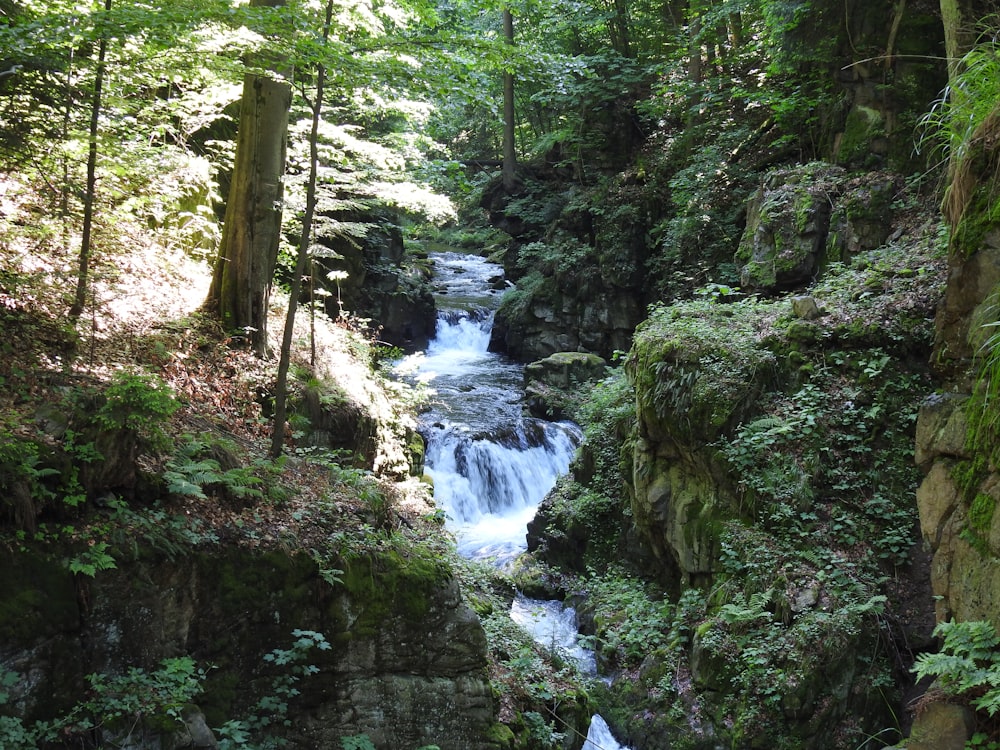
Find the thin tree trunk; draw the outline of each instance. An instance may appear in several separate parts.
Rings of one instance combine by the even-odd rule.
[[[513,191],[517,183],[516,171],[515,118],[514,79],[512,70],[508,68],[504,71],[503,84],[503,107],[504,125],[503,130],[502,179],[504,187],[508,192]],[[505,7],[503,11],[503,27],[504,39],[508,45],[513,46],[514,38],[513,17],[509,8]]]
[[[102,34],[99,42],[97,70],[96,68],[90,119],[86,186],[81,244],[78,267],[77,286],[74,301],[69,310],[69,316],[75,321],[81,314],[85,306],[87,292],[91,251],[93,218],[96,189],[96,168],[98,153],[98,128],[102,102],[102,90],[105,73],[108,39]],[[104,10],[108,14],[112,8],[112,0],[105,0]]]
[[[61,159],[62,173],[62,182],[60,196],[60,214],[63,252],[69,253],[70,233],[70,160],[68,154],[64,148]],[[74,48],[70,46],[68,54],[68,62],[65,81],[64,94],[64,109],[61,135],[63,144],[68,144],[73,104],[72,85],[72,78],[74,66]]]
[[[287,378],[289,369],[295,318],[302,280],[309,260],[313,218],[315,213],[318,170],[318,134],[321,116],[325,79],[325,67],[321,62],[317,67],[316,92],[312,108],[312,119],[309,143],[310,151],[310,167],[307,186],[305,209],[302,222],[302,229],[295,270],[291,280],[287,313],[280,351],[275,396],[275,411],[270,454],[274,459],[282,454],[285,425],[287,418]],[[328,41],[332,22],[333,0],[327,0],[323,36],[324,44]]]

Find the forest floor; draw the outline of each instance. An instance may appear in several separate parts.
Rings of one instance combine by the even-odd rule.
[[[196,518],[207,537],[255,546],[287,543],[291,538],[308,548],[313,531],[308,510],[320,504],[332,508],[346,526],[362,528],[371,522],[371,501],[330,460],[315,460],[318,452],[300,448],[286,426],[284,456],[275,464],[268,456],[273,426],[264,409],[273,396],[279,342],[284,326],[288,299],[278,292],[272,295],[269,328],[273,356],[258,357],[201,310],[211,279],[211,265],[132,226],[124,227],[116,241],[128,250],[96,251],[91,265],[87,308],[76,322],[66,314],[76,285],[77,252],[49,236],[34,237],[22,229],[32,221],[32,208],[0,190],[0,385],[0,426],[9,436],[48,440],[38,418],[47,404],[58,406],[77,388],[102,389],[118,371],[153,374],[168,386],[180,405],[165,427],[168,449],[139,457],[140,470],[151,476],[162,474],[174,450],[191,438],[225,443],[232,463],[249,468],[267,487],[267,501],[225,503],[218,498],[166,493],[160,499],[169,513]],[[361,322],[315,316],[316,367],[309,367],[309,311],[299,308],[293,345],[293,367],[319,378],[331,378],[352,403],[382,423],[404,420],[415,427],[411,414],[387,413],[404,407],[387,391],[402,388],[376,371],[370,359],[375,337]],[[393,511],[391,523],[411,528],[433,510],[427,486],[414,478],[385,480],[369,477],[388,498]],[[84,522],[82,507],[70,512],[58,507],[53,517],[43,511],[37,522]]]

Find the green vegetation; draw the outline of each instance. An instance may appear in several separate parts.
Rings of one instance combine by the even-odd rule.
[[[983,621],[953,622],[940,622],[935,629],[935,635],[943,640],[940,652],[921,654],[917,659],[913,668],[919,678],[934,677],[937,685],[949,696],[968,701],[976,709],[993,718],[1000,710],[1000,639],[992,623]]]
[[[151,735],[173,735],[181,732],[192,709],[192,700],[202,692],[207,672],[187,656],[164,659],[159,668],[150,672],[133,666],[121,675],[90,674],[87,678],[91,698],[79,703],[63,716],[26,725],[16,717],[0,716],[0,742],[5,747],[36,747],[43,743],[66,742],[76,738],[83,743],[91,735],[98,737],[102,747],[109,742],[121,745],[143,739]],[[325,650],[330,648],[323,635],[315,632],[296,630],[292,633],[295,640],[288,649],[276,649],[262,656],[264,662],[280,668],[279,673],[272,678],[268,694],[261,698],[247,719],[232,719],[216,730],[222,750],[266,750],[286,745],[279,737],[271,735],[271,727],[287,722],[288,701],[298,694],[297,682],[318,672],[316,665],[305,663],[313,649]],[[11,691],[21,677],[12,672],[0,672],[0,710],[11,701]]]
[[[551,540],[540,558],[563,589],[583,594],[586,616],[594,622],[596,648],[610,670],[638,670],[637,676],[598,693],[603,711],[632,734],[668,737],[670,745],[695,746],[720,732],[736,746],[795,747],[817,742],[830,747],[855,747],[869,722],[890,721],[896,679],[883,624],[894,616],[891,581],[908,569],[917,520],[913,498],[918,476],[911,462],[917,405],[932,387],[919,359],[932,342],[926,312],[933,309],[944,263],[936,227],[929,227],[908,244],[908,257],[888,246],[855,256],[848,264],[832,264],[810,291],[828,312],[811,322],[792,317],[789,299],[732,299],[733,290],[708,289],[695,300],[656,307],[638,330],[622,376],[601,385],[574,414],[595,441],[550,499],[556,509],[550,539],[563,534],[605,539],[606,559],[627,559],[634,567],[579,574]],[[618,516],[594,513],[594,497],[616,498],[615,482],[629,484],[631,508]],[[644,541],[661,559],[623,553],[624,538],[646,528]],[[715,566],[706,574],[694,554],[716,545]],[[977,504],[977,524],[993,513],[985,498]],[[668,514],[684,507],[675,531]],[[669,455],[663,464],[649,454]]]
[[[886,3],[849,10],[828,0],[663,4],[555,0],[516,7],[514,45],[502,40],[500,6],[403,0],[327,7],[304,0],[262,4],[180,0],[157,7],[125,0],[85,6],[66,0],[0,2],[0,555],[9,599],[0,603],[0,635],[22,643],[51,623],[80,621],[113,581],[183,592],[184,584],[149,572],[189,562],[217,573],[217,599],[261,631],[278,596],[317,604],[317,618],[345,626],[329,638],[337,644],[429,618],[434,596],[457,575],[489,638],[491,676],[503,710],[490,739],[505,747],[559,747],[585,719],[597,694],[636,739],[673,746],[857,747],[894,700],[887,624],[898,621],[891,589],[913,563],[915,473],[910,450],[917,401],[933,388],[926,369],[947,234],[922,193],[939,172],[911,154],[910,126],[944,79],[938,12]],[[501,576],[457,567],[441,513],[407,477],[420,474],[423,446],[413,418],[423,395],[387,383],[378,366],[429,334],[428,252],[443,244],[490,254],[517,284],[499,311],[515,346],[539,319],[580,349],[630,349],[621,368],[566,407],[588,436],[578,460],[547,501],[545,537],[525,577],[551,593],[579,597],[603,664],[625,676],[609,689],[587,686],[562,656],[538,647],[509,623],[509,585]],[[207,264],[216,260],[226,208],[235,206],[239,97],[244,78],[280,85],[291,138],[271,156],[282,195],[247,208],[247,216],[278,213],[278,261],[264,264],[253,324],[225,331],[205,298]],[[996,168],[998,46],[986,35],[956,67],[949,92],[927,118],[953,160],[945,208],[960,255],[971,255],[1000,219]],[[815,206],[833,211],[810,292],[822,308],[817,318],[793,315],[787,298],[749,297],[739,288],[748,202],[766,173],[776,182],[808,170],[904,170],[911,176],[850,174],[859,189],[838,205],[825,180],[762,210],[759,230],[771,233],[783,207],[802,236]],[[204,675],[188,657],[89,680],[94,700],[67,714],[81,729],[122,724],[126,713],[169,719],[212,679],[220,706],[242,689],[235,676],[250,644],[210,644],[230,662]],[[969,508],[965,538],[986,554],[997,501],[982,485],[1000,444],[1000,349],[991,312],[977,326],[983,368],[970,406],[972,458],[955,467]],[[322,643],[304,628],[291,648],[262,658],[285,677],[268,692],[253,686],[254,717],[219,730],[225,747],[261,745],[291,709],[295,679],[311,674],[297,654]],[[267,315],[302,280],[311,318],[289,326],[295,382],[287,431],[266,336]],[[516,79],[516,184],[499,185],[501,79]],[[986,669],[985,680],[957,692],[989,694],[993,665],[969,651],[948,669]],[[43,730],[12,715],[0,719],[11,744]],[[778,231],[774,263],[760,261],[769,280],[793,262]],[[342,739],[344,750],[365,750],[372,740],[362,732]],[[263,459],[260,440],[270,431],[282,460]],[[883,229],[864,222],[885,209],[893,218]],[[294,269],[292,247],[303,247],[304,270]]]

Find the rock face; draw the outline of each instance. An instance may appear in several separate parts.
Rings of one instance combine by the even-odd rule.
[[[322,212],[317,223],[317,265],[320,270],[315,281],[326,294],[325,311],[335,319],[343,310],[374,320],[381,328],[379,339],[407,350],[421,349],[434,334],[436,321],[435,307],[430,285],[431,270],[426,263],[405,253],[402,232],[391,215],[338,209],[321,203]]]
[[[327,584],[310,557],[238,549],[187,554],[183,559],[167,560],[154,556],[78,581],[60,563],[24,554],[0,566],[0,667],[24,675],[11,695],[18,713],[30,720],[59,714],[84,695],[84,675],[95,672],[120,673],[135,665],[150,670],[163,658],[190,655],[203,667],[213,666],[197,699],[211,727],[247,714],[282,668],[262,658],[274,648],[287,648],[295,628],[324,634],[332,649],[311,653],[308,661],[320,670],[296,685],[302,694],[290,701],[288,737],[296,748],[339,747],[341,737],[366,733],[377,747],[409,748],[429,744],[455,750],[494,748],[487,737],[493,722],[493,699],[486,669],[486,639],[477,617],[464,603],[446,565],[431,558],[384,553],[344,560],[340,584]]]
[[[635,325],[642,317],[643,309],[637,298],[637,290],[603,288],[598,281],[593,280],[583,286],[532,292],[518,315],[511,315],[511,308],[499,310],[494,327],[490,346],[492,350],[503,351],[520,360],[542,359],[558,352],[584,349],[608,358],[617,350],[623,351],[628,348]]]
[[[544,359],[533,362],[526,366],[524,372],[525,387],[524,391],[526,404],[531,414],[537,417],[547,419],[565,419],[563,402],[567,396],[587,387],[588,383],[601,379],[607,373],[607,362],[597,355],[583,352],[557,352]]]
[[[984,333],[982,323],[990,323],[994,314],[990,295],[1000,278],[1000,248],[989,242],[978,252],[958,259],[953,252],[946,297],[938,314],[935,359],[951,378],[950,387],[957,390],[929,398],[919,413],[915,459],[927,475],[917,491],[922,534],[933,554],[932,577],[938,620],[1000,620],[1000,514],[993,513],[1000,496],[1000,477],[988,454],[988,446],[970,437],[970,410],[982,410],[982,402],[970,394],[969,369],[976,367],[972,356],[980,350]]]
[[[747,224],[736,258],[741,265],[741,285],[746,289],[772,293],[800,287],[811,281],[827,263],[835,261],[845,262],[860,252],[880,246],[890,234],[890,204],[896,192],[895,177],[873,173],[867,174],[863,179],[849,178],[842,168],[830,164],[815,163],[775,170],[768,174],[747,207]]]
[[[922,710],[914,722],[910,737],[904,746],[909,750],[963,750],[975,726],[974,714],[968,707],[940,702],[930,704]]]
[[[522,361],[539,360],[561,351],[588,351],[610,360],[615,351],[629,348],[632,332],[645,313],[644,266],[648,252],[640,195],[621,197],[622,203],[600,212],[588,210],[574,186],[565,185],[543,170],[524,175],[524,184],[518,194],[507,194],[498,183],[486,191],[481,206],[488,211],[491,223],[513,237],[504,259],[505,275],[517,284],[516,290],[508,292],[495,320],[490,349],[505,352]]]
[[[654,313],[637,331],[626,369],[636,388],[638,433],[631,445],[630,493],[635,526],[668,566],[676,570],[679,579],[691,583],[709,580],[719,564],[719,532],[722,521],[740,516],[739,504],[734,485],[710,445],[726,430],[730,429],[752,412],[755,400],[775,374],[776,360],[771,351],[757,345],[749,329],[742,331],[748,320],[697,321],[667,308]],[[714,324],[728,327],[731,335],[716,337],[704,335]],[[702,336],[696,331],[701,322]]]

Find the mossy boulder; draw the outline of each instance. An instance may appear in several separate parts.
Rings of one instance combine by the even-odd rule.
[[[792,289],[805,284],[812,279],[823,260],[832,206],[831,194],[839,194],[845,170],[833,165],[815,163],[775,170],[768,174],[747,206],[747,224],[736,255],[737,262],[741,267],[741,285],[745,288],[771,292]]]
[[[756,328],[765,309],[752,301],[724,304],[700,301],[655,310],[636,333],[634,346],[626,362],[626,372],[636,388],[637,432],[626,453],[631,467],[629,487],[635,525],[656,555],[683,580],[708,580],[718,567],[719,534],[723,521],[739,516],[739,505],[732,484],[712,445],[754,411],[757,399],[778,375],[777,357],[760,341]]]
[[[857,254],[880,247],[890,234],[893,201],[899,190],[898,177],[887,173],[871,172],[852,177],[840,167],[820,162],[773,170],[763,178],[760,186],[747,205],[747,224],[736,255],[743,288],[771,293],[795,289],[807,285],[831,262],[847,262]]]
[[[524,371],[524,391],[527,408],[533,416],[551,419],[565,419],[568,406],[580,399],[588,384],[604,377],[607,373],[607,361],[596,354],[585,352],[557,352],[547,357],[528,364]]]
[[[668,440],[694,447],[711,443],[728,428],[735,426],[753,407],[754,400],[774,379],[778,371],[775,354],[762,343],[757,325],[766,309],[752,300],[726,304],[699,301],[654,309],[647,320],[636,330],[634,346],[626,362],[626,371],[635,386],[638,416],[642,435],[655,442]]]

